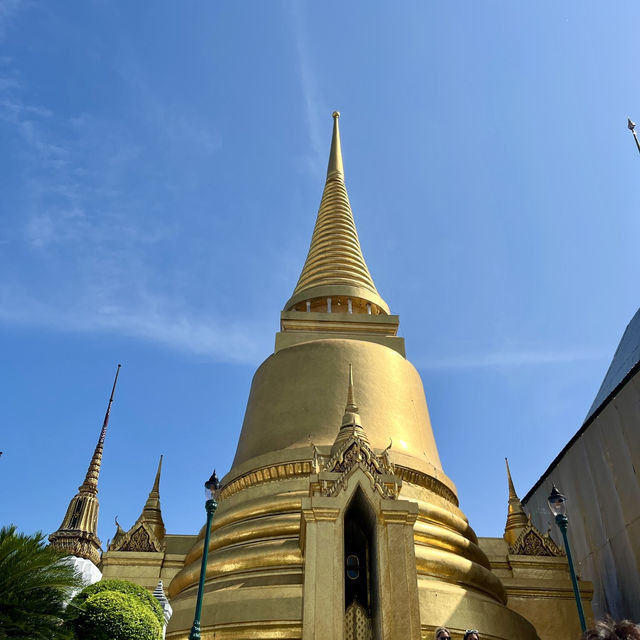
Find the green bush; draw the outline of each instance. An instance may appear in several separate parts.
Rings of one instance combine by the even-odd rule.
[[[162,633],[162,626],[148,606],[139,600],[137,596],[119,591],[103,590],[86,598],[78,615],[73,622],[78,640],[160,640]]]
[[[161,625],[164,626],[164,616],[162,608],[158,601],[151,592],[141,586],[131,582],[120,580],[111,579],[109,580],[102,580],[91,585],[82,590],[73,600],[72,606],[82,609],[85,602],[90,598],[100,593],[107,592],[117,592],[135,597],[143,604],[147,606]]]

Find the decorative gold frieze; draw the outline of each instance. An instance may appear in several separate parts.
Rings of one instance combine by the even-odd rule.
[[[288,463],[275,464],[263,467],[245,474],[225,485],[221,490],[219,496],[220,500],[228,497],[244,489],[268,482],[279,480],[285,480],[308,476],[312,471],[312,462],[309,460],[301,460]]]
[[[456,495],[451,489],[434,477],[413,469],[396,464],[394,465],[395,475],[404,482],[422,487],[445,499],[457,507],[460,505]]]

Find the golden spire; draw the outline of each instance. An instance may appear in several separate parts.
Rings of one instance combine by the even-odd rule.
[[[349,304],[350,312],[368,312],[388,314],[389,308],[378,294],[362,254],[344,180],[344,176],[339,127],[339,112],[333,112],[333,132],[326,181],[308,254],[299,279],[292,296],[285,306],[285,310],[303,310],[307,301],[334,299],[334,313],[341,304],[346,312],[347,300],[352,300]],[[327,310],[332,311],[329,303]]]
[[[164,540],[166,531],[161,512],[159,489],[163,457],[161,454],[153,485],[140,515],[131,528],[125,533],[116,520],[117,531],[112,542],[109,546],[108,551],[159,551],[164,549]]]
[[[528,526],[528,518],[523,508],[520,500],[516,493],[510,472],[509,464],[507,458],[505,458],[507,471],[509,492],[508,507],[508,512],[504,535],[505,539],[510,546],[514,545],[521,531]]]
[[[347,398],[345,410],[340,429],[331,450],[333,456],[345,443],[353,438],[357,438],[365,442],[369,445],[368,439],[362,425],[359,413],[359,409],[355,401],[355,397],[353,379],[353,370],[351,362],[349,368]]]
[[[161,512],[159,488],[163,457],[161,454],[154,482],[142,512],[137,522],[145,522],[149,524],[160,541],[164,538],[166,531]]]
[[[347,402],[342,422],[342,425],[360,424],[359,409],[355,402],[353,383],[353,368],[350,362],[349,367]]]
[[[121,365],[118,364],[112,389],[99,438],[84,480],[77,493],[70,501],[66,514],[58,530],[49,536],[51,546],[66,551],[71,555],[91,560],[97,567],[101,558],[101,543],[97,535],[97,525],[99,506],[97,497],[98,489],[98,482],[105,439],[118,376]]]
[[[104,443],[116,386],[121,365],[118,363],[116,374],[107,408],[105,415],[101,432],[83,483],[78,490],[91,493],[96,496],[98,492],[98,481],[101,465]]]

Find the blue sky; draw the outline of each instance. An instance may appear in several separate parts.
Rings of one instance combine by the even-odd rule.
[[[502,535],[506,513],[505,455],[509,457],[516,487],[523,496],[580,425],[598,389],[622,332],[638,306],[637,261],[640,160],[626,125],[627,115],[640,120],[638,8],[636,3],[557,2],[343,3],[279,2],[211,3],[0,0],[0,351],[2,358],[0,493],[2,523],[14,522],[24,531],[55,531],[84,474],[99,431],[117,362],[123,362],[100,478],[100,535],[104,542],[114,534],[114,516],[128,529],[143,507],[161,452],[165,458],[161,495],[166,527],[173,533],[196,533],[204,519],[202,484],[214,466],[224,474],[232,462],[253,371],[272,351],[281,308],[291,294],[305,258],[324,181],[333,109],[340,109],[346,180],[365,257],[380,293],[399,316],[408,356],[422,375],[443,467],[458,487],[461,506],[479,535]]]

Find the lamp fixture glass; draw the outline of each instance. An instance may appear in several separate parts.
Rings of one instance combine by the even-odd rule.
[[[213,473],[209,479],[204,483],[205,491],[205,496],[207,500],[211,500],[215,499],[218,490],[220,486],[220,482],[218,478],[214,469]]]
[[[554,516],[562,516],[566,515],[566,497],[560,493],[553,483],[551,492],[548,499],[548,504],[551,511]]]

